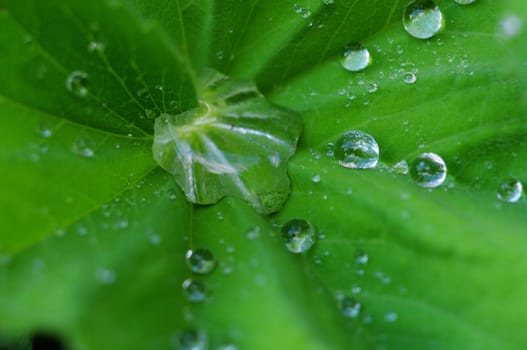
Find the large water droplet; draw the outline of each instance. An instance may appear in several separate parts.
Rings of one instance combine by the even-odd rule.
[[[430,38],[439,32],[444,27],[444,18],[442,12],[433,0],[415,0],[410,2],[405,9],[403,17],[403,24],[406,31],[415,38],[424,39]]]
[[[88,93],[87,85],[88,85],[89,78],[87,73],[80,71],[74,71],[67,77],[66,84],[68,91],[79,97],[85,97]]]
[[[335,144],[334,151],[334,156],[340,165],[348,168],[357,169],[363,169],[374,168],[377,164],[379,157],[379,148],[377,143],[371,135],[361,131],[349,131],[340,137]]]
[[[315,242],[315,230],[312,224],[306,220],[300,219],[292,219],[282,226],[282,233],[283,237],[287,240],[286,245],[287,249],[294,253],[301,253],[307,250],[312,247]]]
[[[457,3],[462,5],[466,5],[474,3],[477,0],[453,0]]]
[[[86,158],[90,158],[94,156],[95,141],[92,139],[88,137],[78,137],[74,142],[72,148],[72,149],[74,153]]]
[[[447,172],[447,168],[443,159],[438,155],[434,153],[423,153],[412,162],[410,169],[410,175],[412,178],[419,186],[427,188],[434,188],[440,186],[446,178]]]
[[[206,290],[205,285],[201,282],[192,278],[188,278],[183,282],[182,286],[186,296],[189,301],[193,303],[198,303],[204,301],[206,298]]]
[[[179,350],[204,350],[208,349],[208,338],[206,334],[202,331],[190,330],[186,330],[181,334],[180,341],[180,345]]]
[[[372,61],[371,56],[367,48],[366,48],[359,43],[353,43],[348,46],[344,54],[344,56],[341,60],[341,64],[344,69],[355,72],[362,71],[370,65]]]
[[[345,317],[351,318],[355,318],[359,316],[361,308],[361,304],[351,297],[344,297],[341,302],[341,306],[342,312],[343,313]]]
[[[188,250],[186,254],[186,261],[188,266],[192,272],[199,274],[207,274],[213,271],[216,266],[216,260],[212,252],[207,249],[201,249]]]
[[[514,178],[508,178],[499,185],[497,193],[497,198],[505,202],[512,203],[516,202],[521,198],[523,191],[523,187],[522,183],[518,180]]]

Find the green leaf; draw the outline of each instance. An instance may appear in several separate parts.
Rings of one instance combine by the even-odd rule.
[[[0,190],[0,335],[7,340],[37,331],[56,331],[74,349],[180,349],[182,336],[191,329],[204,333],[212,350],[231,343],[239,349],[492,349],[519,350],[527,347],[527,201],[524,196],[516,203],[499,202],[495,193],[502,182],[512,176],[527,184],[527,5],[514,0],[479,0],[465,7],[452,0],[438,1],[446,19],[446,29],[431,40],[418,40],[405,33],[400,19],[407,1],[335,0],[275,1],[145,0],[45,1],[0,1],[0,67],[0,168],[4,180]],[[188,204],[174,177],[158,167],[152,156],[154,117],[192,114],[201,98],[200,72],[211,67],[235,81],[253,80],[267,100],[301,115],[305,129],[287,169],[293,190],[284,208],[274,216],[261,216],[242,200],[228,197],[211,206]],[[342,168],[328,151],[344,132],[357,129],[372,135],[380,147],[380,160],[376,169],[360,170]],[[438,153],[449,168],[446,182],[436,189],[424,189],[392,166],[402,160],[410,163],[422,152]],[[303,255],[288,252],[279,227],[294,217],[309,220],[317,230],[317,243]],[[373,56],[373,64],[361,73],[348,72],[339,65],[346,44],[360,41]],[[208,248],[219,262],[215,271],[205,276],[192,275],[184,260],[187,249]],[[253,154],[255,139],[220,134],[217,140],[234,154]],[[181,284],[191,276],[205,285],[207,299],[201,303],[190,303]],[[261,189],[283,181],[257,169],[251,176]],[[255,130],[294,135],[296,126],[257,125]],[[361,305],[358,317],[346,317],[341,303],[351,297]],[[245,111],[269,111],[269,103],[235,105]],[[237,192],[216,183],[219,197]],[[181,128],[190,127],[179,118],[169,118]],[[245,160],[234,157],[231,164],[245,164]],[[404,82],[410,73],[415,76],[415,83]]]

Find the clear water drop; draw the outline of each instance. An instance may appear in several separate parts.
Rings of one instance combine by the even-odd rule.
[[[370,135],[364,132],[355,130],[347,132],[340,137],[335,144],[334,149],[334,157],[341,166],[354,169],[364,169],[373,168],[377,165],[379,157],[379,148],[375,139]]]
[[[408,162],[407,164],[406,160],[401,160],[392,166],[392,171],[395,173],[400,174],[404,174],[402,175],[408,174],[409,169]]]
[[[208,336],[204,332],[191,329],[183,332],[180,337],[179,342],[179,350],[205,350],[209,348],[208,341]]]
[[[356,251],[355,256],[356,261],[358,264],[365,265],[368,261],[369,257],[365,250],[360,249]]]
[[[504,202],[513,203],[517,202],[521,198],[523,191],[523,187],[522,183],[518,180],[514,178],[508,178],[499,185],[497,192],[497,198]]]
[[[182,285],[185,295],[190,302],[195,303],[203,302],[206,298],[206,290],[205,285],[201,282],[192,278],[189,278],[184,281]]]
[[[186,261],[188,266],[192,272],[199,274],[207,274],[213,271],[216,266],[216,260],[214,256],[211,251],[207,249],[200,248],[193,250],[188,250],[186,254]]]
[[[516,15],[507,15],[502,18],[499,25],[501,33],[505,38],[511,38],[516,36],[522,32],[523,22],[521,18]]]
[[[406,72],[403,76],[403,81],[407,84],[414,84],[416,82],[417,78],[415,74],[411,72]]]
[[[87,86],[89,81],[89,77],[87,73],[80,71],[74,71],[67,77],[66,84],[67,90],[79,97],[85,97],[88,93]]]
[[[94,150],[96,145],[94,140],[88,137],[78,137],[74,142],[72,147],[72,151],[76,154],[86,158],[90,158],[94,156],[95,152]]]
[[[341,60],[341,64],[343,68],[349,71],[356,72],[361,71],[367,68],[371,64],[372,60],[371,56],[367,48],[366,48],[359,43],[354,43],[349,45],[344,53],[344,56]]]
[[[306,251],[312,247],[315,242],[315,229],[313,225],[309,222],[305,220],[301,219],[292,219],[282,226],[282,234],[286,241],[286,246],[288,250],[294,253],[301,253]]]
[[[412,178],[419,186],[427,188],[434,188],[440,186],[445,181],[447,173],[447,168],[443,159],[438,155],[434,153],[423,153],[412,162],[410,169],[410,175]]]
[[[396,322],[398,318],[398,317],[397,313],[393,312],[390,312],[384,315],[384,321],[390,323]]]
[[[117,277],[115,272],[109,269],[105,268],[99,268],[96,272],[96,277],[98,281],[102,284],[109,285],[115,283]]]
[[[415,0],[410,2],[405,9],[403,17],[403,24],[406,31],[412,36],[419,39],[425,39],[430,38],[437,34],[444,26],[444,19],[443,14],[434,0]]]
[[[321,180],[321,178],[319,174],[314,174],[311,179],[313,183],[319,183]]]
[[[375,83],[371,83],[369,84],[368,85],[367,90],[369,93],[373,93],[377,91],[378,89],[378,85]]]
[[[477,0],[453,0],[457,3],[462,5],[466,5],[474,3]]]
[[[343,315],[348,318],[356,318],[359,316],[361,309],[361,304],[353,298],[351,297],[344,297],[341,302],[341,307]]]
[[[95,41],[91,41],[88,46],[88,51],[91,52],[103,52],[105,48],[105,46],[103,43]]]

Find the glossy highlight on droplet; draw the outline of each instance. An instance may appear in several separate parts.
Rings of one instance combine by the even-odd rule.
[[[207,274],[213,271],[216,266],[216,260],[214,256],[211,251],[207,249],[200,248],[193,250],[188,250],[185,257],[188,266],[192,272],[199,274]]]
[[[414,0],[408,4],[404,11],[403,18],[403,25],[406,31],[412,36],[419,39],[424,39],[431,38],[443,29],[445,20],[443,14],[434,0]]]
[[[421,187],[430,188],[434,188],[440,186],[445,181],[447,173],[447,169],[445,161],[438,155],[434,153],[423,153],[414,160],[411,165],[409,170],[411,178]]]
[[[306,251],[314,245],[315,241],[315,228],[310,222],[303,219],[292,219],[282,226],[282,235],[286,240],[286,246],[288,250],[294,253],[301,253]]]
[[[517,179],[512,177],[505,180],[498,186],[497,195],[498,199],[504,202],[511,203],[515,203],[519,201],[523,193],[523,184]]]
[[[362,71],[368,67],[372,63],[372,59],[369,50],[359,43],[354,43],[349,45],[344,53],[344,57],[340,61],[343,68],[349,71],[356,72]]]
[[[376,167],[379,157],[379,148],[377,142],[371,135],[362,131],[354,130],[345,133],[336,141],[334,148],[334,156],[338,163],[340,165],[347,168],[356,169],[367,169]]]
[[[66,82],[66,86],[68,91],[79,97],[84,97],[88,94],[88,90],[87,86],[89,81],[89,77],[88,74],[82,71],[73,71],[67,78]]]

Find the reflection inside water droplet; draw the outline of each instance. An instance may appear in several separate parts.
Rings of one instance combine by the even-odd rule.
[[[371,56],[367,48],[366,48],[359,43],[354,43],[349,45],[344,54],[344,56],[341,60],[341,64],[343,68],[349,71],[356,72],[361,71],[365,69],[370,65],[372,61]]]
[[[445,181],[447,173],[447,168],[443,159],[438,155],[434,153],[423,153],[412,162],[410,169],[410,175],[412,178],[419,186],[427,188],[434,188],[440,186]]]
[[[282,226],[282,234],[286,240],[286,246],[291,252],[296,253],[301,253],[307,250],[312,247],[315,242],[315,230],[313,225],[309,222],[305,220],[301,219],[292,219]]]
[[[201,249],[188,250],[186,254],[186,261],[188,266],[192,272],[199,274],[207,274],[213,271],[216,266],[216,260],[212,252],[207,249]]]
[[[340,137],[335,144],[334,149],[334,154],[335,158],[341,166],[354,169],[363,169],[374,168],[377,164],[379,157],[379,148],[377,143],[371,135],[361,131],[349,131]]]
[[[518,180],[514,178],[508,178],[499,185],[497,193],[497,198],[504,202],[513,203],[518,202],[522,195],[523,191],[523,187],[522,183]]]
[[[444,18],[442,13],[437,4],[432,0],[415,0],[410,2],[405,9],[403,17],[403,24],[406,31],[415,38],[422,39],[426,39],[431,37],[438,33],[444,27]]]

